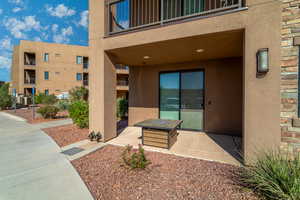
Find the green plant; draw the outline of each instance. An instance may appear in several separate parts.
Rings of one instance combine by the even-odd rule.
[[[121,119],[125,118],[128,111],[128,103],[126,99],[124,98],[118,98],[117,101],[117,117],[121,118]]]
[[[57,97],[56,96],[52,94],[53,95],[46,95],[42,98],[42,102],[40,103],[47,105],[52,105],[56,103],[57,101]]]
[[[267,199],[282,200],[300,200],[300,155],[296,156],[293,160],[289,159],[287,155],[280,154],[279,152],[271,152],[269,153],[265,153],[259,157],[256,163],[252,166],[247,166],[242,169],[241,174],[241,180],[243,184],[257,192]]]
[[[122,154],[122,160],[124,164],[132,169],[145,169],[151,162],[148,160],[147,159],[145,155],[144,150],[140,144],[138,150],[133,150],[133,147],[129,145],[128,144],[125,148],[125,149]]]
[[[9,84],[5,84],[0,87],[0,109],[4,109],[8,107],[11,107],[12,105],[12,97],[13,96],[9,95]]]
[[[56,102],[56,107],[59,108],[60,111],[68,110],[70,105],[70,102],[67,100],[58,100],[57,104]]]
[[[100,142],[100,141],[102,138],[102,136],[100,132],[95,133],[93,130],[88,136],[88,139],[89,137],[90,141],[94,141],[94,140],[98,142]]]
[[[73,102],[74,101],[79,101],[81,100],[88,101],[88,96],[89,92],[88,89],[82,86],[80,87],[78,87],[78,86],[74,88],[69,91],[70,100]]]
[[[34,97],[36,98],[34,99],[36,104],[42,104],[42,102],[44,98],[46,95],[44,93],[40,93]]]
[[[55,117],[57,114],[59,110],[56,106],[51,105],[47,105],[47,106],[42,107],[37,110],[37,113],[41,114],[43,118],[55,118]]]
[[[83,128],[88,128],[89,124],[89,106],[87,102],[82,100],[78,101],[76,101],[71,104],[69,108],[69,114],[73,121],[78,127]]]

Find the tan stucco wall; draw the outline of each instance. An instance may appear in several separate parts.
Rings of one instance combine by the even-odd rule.
[[[76,56],[83,56],[88,57],[88,47],[83,46],[69,45],[49,43],[25,41],[21,40],[19,46],[16,47],[13,58],[19,59],[15,63],[14,61],[12,66],[13,78],[13,87],[18,84],[17,91],[19,93],[23,93],[25,88],[30,88],[33,86],[31,85],[24,84],[24,69],[32,69],[36,71],[36,87],[38,93],[44,93],[45,90],[48,89],[50,94],[59,94],[62,92],[66,92],[76,86],[82,86],[84,82],[76,80],[76,73],[88,72],[88,69],[83,69],[83,65],[79,64],[76,64]],[[24,65],[24,52],[35,53],[36,57],[36,65],[32,66]],[[49,53],[49,62],[44,62],[44,53]],[[45,70],[49,72],[49,80],[44,80],[44,74]]]
[[[109,78],[102,74],[104,70],[98,68],[105,68],[111,65],[105,66],[104,57],[104,51],[122,48],[181,38],[203,35],[227,31],[240,30],[244,30],[243,75],[243,116],[244,156],[246,161],[250,160],[260,151],[279,147],[280,143],[280,66],[280,40],[281,18],[281,1],[257,0],[250,0],[246,1],[246,10],[218,16],[214,16],[197,20],[176,24],[110,37],[105,37],[106,18],[105,1],[90,0],[90,44],[96,53],[91,59],[95,59],[91,67],[94,76],[101,80],[92,81],[95,86],[92,92],[94,100],[91,106],[91,121],[97,120],[91,128],[97,130],[103,130],[106,126],[113,125],[112,120],[108,123],[104,122],[104,114],[106,121],[109,116],[102,112],[98,105],[107,108],[107,114],[115,116],[114,109],[108,110],[111,103],[103,101],[104,96],[98,94],[99,90],[105,89],[103,84],[97,84],[111,78]],[[256,51],[261,48],[269,48],[270,71],[264,78],[256,78]],[[148,110],[145,112],[154,113]],[[104,98],[112,98],[113,96]],[[115,132],[111,135],[116,135]]]
[[[196,69],[203,69],[205,73],[205,131],[209,132],[241,135],[242,131],[242,76],[243,62],[242,58],[235,58],[231,59],[220,60],[201,62],[166,65],[141,67],[130,67],[130,77],[129,126],[146,119],[159,117],[159,72],[164,71],[170,71]],[[211,104],[207,103],[211,100]]]

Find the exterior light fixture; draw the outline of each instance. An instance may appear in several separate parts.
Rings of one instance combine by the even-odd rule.
[[[197,53],[201,53],[204,52],[204,49],[197,49],[196,51]]]
[[[150,56],[145,56],[142,58],[146,59],[150,59]]]
[[[257,56],[256,54],[257,60],[257,74],[266,74],[269,70],[269,57],[268,48],[262,48],[257,51]]]

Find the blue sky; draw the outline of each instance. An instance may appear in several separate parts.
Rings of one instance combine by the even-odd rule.
[[[5,81],[10,81],[10,74],[11,60],[13,45],[18,45],[20,40],[27,40],[51,42],[57,43],[81,45],[88,45],[88,34],[87,30],[88,22],[88,0],[0,0],[0,80]]]

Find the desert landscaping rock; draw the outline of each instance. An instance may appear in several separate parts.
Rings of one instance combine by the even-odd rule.
[[[102,149],[74,161],[72,163],[92,193],[95,199],[100,200],[128,200],[139,199],[190,200],[252,200],[259,199],[254,194],[244,190],[236,184],[232,177],[233,171],[240,169],[234,166],[225,164],[175,156],[156,152],[146,152],[146,156],[152,162],[146,170],[131,170],[121,166],[121,154],[124,148],[108,145]]]

